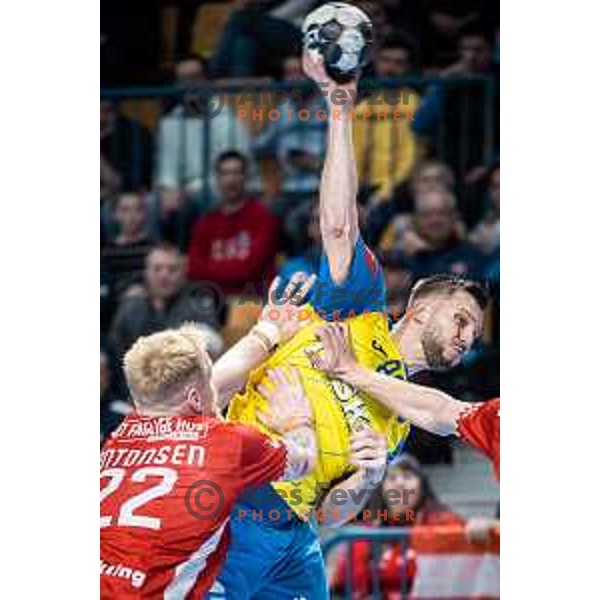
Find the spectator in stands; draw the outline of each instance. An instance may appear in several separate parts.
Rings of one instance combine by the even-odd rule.
[[[101,334],[106,334],[110,325],[115,307],[115,296],[113,289],[112,278],[102,259],[101,258],[100,265],[100,328]]]
[[[159,194],[159,211],[164,237],[185,247],[190,226],[198,212],[206,211],[212,203],[213,185],[210,169],[216,158],[224,151],[234,149],[246,153],[250,145],[249,132],[225,104],[209,118],[203,118],[201,104],[206,101],[220,104],[220,99],[203,98],[201,92],[205,83],[205,63],[199,56],[190,55],[183,58],[177,63],[174,84],[183,91],[187,90],[186,96],[193,100],[185,102],[180,101],[160,121],[158,129],[158,146],[156,186]]]
[[[221,341],[216,329],[218,325],[217,304],[209,296],[200,294],[198,290],[186,289],[185,272],[185,258],[176,247],[163,244],[154,247],[146,257],[145,268],[145,284],[139,294],[123,299],[113,320],[110,332],[110,342],[120,358],[138,337],[173,327],[177,327],[187,321],[205,323],[209,352],[214,356],[221,351]]]
[[[310,206],[318,190],[325,151],[326,127],[326,106],[322,95],[315,93],[314,87],[305,88],[301,87],[307,80],[303,72],[301,57],[296,55],[286,58],[283,62],[284,82],[291,85],[298,84],[289,93],[289,98],[276,108],[282,116],[279,120],[270,120],[257,138],[254,147],[256,153],[260,158],[276,159],[279,169],[281,181],[281,195],[273,204],[273,212],[279,216],[285,215],[286,237],[297,244],[299,232],[302,228],[299,219],[307,218],[310,211]],[[310,118],[300,119],[300,113],[303,109]]]
[[[454,51],[462,30],[475,22],[485,20],[490,27],[499,19],[499,2],[486,0],[433,0],[424,6],[422,27],[421,28],[422,43],[425,53],[424,60],[428,67],[444,67],[449,65],[454,57]]]
[[[363,185],[367,184],[375,186],[377,199],[388,200],[394,187],[400,184],[409,177],[419,157],[418,141],[412,131],[411,123],[419,104],[419,94],[413,89],[404,84],[394,88],[377,87],[378,80],[389,81],[409,75],[414,67],[414,46],[412,40],[405,35],[397,33],[388,35],[375,51],[373,59],[374,75],[375,79],[366,80],[364,84],[367,89],[372,90],[357,106],[356,113],[358,118],[354,126],[354,142],[359,182]]]
[[[469,236],[469,241],[481,251],[484,255],[489,256],[493,254],[498,248],[500,243],[500,165],[496,164],[489,172],[488,185],[488,192],[490,201],[488,211],[481,222],[476,226]]]
[[[436,82],[430,86],[415,116],[413,127],[416,133],[433,142],[442,125],[445,144],[444,151],[454,170],[460,177],[467,176],[470,171],[485,162],[484,151],[499,150],[499,127],[493,125],[499,123],[499,70],[493,59],[493,33],[480,22],[475,22],[461,29],[458,47],[458,60],[440,73],[442,80]],[[485,76],[488,82],[481,81],[481,76]]]
[[[411,289],[414,281],[409,262],[399,253],[385,253],[382,262],[384,270],[387,297],[386,298],[386,307],[391,318],[395,321],[399,319],[405,313]]]
[[[426,476],[417,460],[405,453],[397,464],[389,467],[378,497],[371,503],[371,507],[363,515],[368,526],[391,527],[436,526],[443,525],[462,525],[464,520],[438,500]],[[404,558],[401,544],[383,542],[383,548],[377,554],[380,558],[377,569],[383,600],[398,599],[400,590],[409,593],[416,570],[415,552],[409,548]],[[369,599],[373,595],[372,564],[373,556],[370,542],[365,540],[353,543],[350,552],[352,564],[352,599],[357,600]],[[346,586],[348,553],[344,551],[340,556],[333,576],[332,591],[343,593]],[[403,572],[406,580],[399,579]]]
[[[325,150],[325,140],[326,124],[325,120],[316,118],[317,111],[326,109],[322,94],[316,94],[313,88],[303,90],[299,87],[290,90],[290,98],[277,107],[281,114],[290,117],[269,121],[254,145],[255,151],[267,157],[275,157],[278,161],[282,174],[282,192],[287,201],[280,212],[286,212],[285,208],[314,197],[318,189]],[[284,83],[302,85],[307,80],[302,72],[301,56],[291,56],[283,61]],[[307,109],[310,119],[301,120],[298,115],[302,109]]]
[[[276,2],[261,0],[238,0],[234,4],[237,9],[231,15],[223,32],[217,49],[211,61],[211,76],[218,78],[234,78],[259,76],[280,77],[281,59],[298,54],[302,44],[300,28],[293,21],[307,13],[316,2],[312,0],[296,0],[285,2]]]
[[[436,190],[441,190],[452,191],[454,187],[454,177],[450,168],[443,162],[436,160],[428,160],[421,163],[415,172],[414,177],[411,182],[411,193],[413,198],[421,194]]]
[[[100,193],[102,198],[110,198],[121,189],[130,190],[149,189],[152,177],[153,143],[150,133],[136,119],[129,119],[118,113],[114,103],[107,101],[101,101],[100,114],[100,168],[101,188]]]
[[[235,151],[222,153],[215,164],[220,195],[218,205],[211,213],[199,218],[194,227],[188,254],[190,279],[197,281],[206,280],[216,283],[225,294],[261,294],[274,275],[279,222],[260,201],[249,197],[246,188],[248,161],[245,156]]]
[[[122,399],[118,393],[114,384],[114,380],[109,357],[107,353],[101,350],[100,355],[100,436],[102,441],[117,427],[124,417],[131,413],[133,408],[130,403]]]
[[[457,275],[464,275],[476,273],[481,264],[481,254],[475,247],[464,241],[465,235],[464,227],[457,213],[456,206],[456,199],[452,193],[440,188],[417,195],[414,215],[399,217],[395,223],[395,236],[394,248],[406,258],[414,275],[418,278],[439,273],[449,273]]]
[[[282,266],[278,274],[281,279],[281,291],[283,291],[287,283],[295,273],[300,272],[307,275],[318,274],[322,250],[321,245],[321,236],[319,224],[319,207],[318,202],[313,202],[309,223],[306,229],[307,235],[307,242],[301,252],[290,257]],[[312,289],[311,294],[306,299],[312,298]]]
[[[394,21],[390,20],[389,6],[385,6],[395,2],[391,0],[384,1],[380,0],[359,0],[353,3],[368,15],[373,25],[373,28],[376,33],[375,40],[375,45],[380,40],[397,31]]]
[[[372,231],[374,242],[379,244],[382,251],[389,251],[393,250],[396,240],[398,225],[406,221],[407,216],[399,216],[414,210],[415,202],[415,197],[436,189],[453,192],[454,186],[454,177],[450,168],[443,162],[436,160],[425,160],[417,165],[410,179],[396,188],[390,202],[375,206],[369,217],[369,227]]]
[[[103,264],[110,274],[114,291],[117,295],[123,292],[129,285],[142,283],[145,262],[145,258],[153,245],[149,231],[148,214],[145,194],[129,192],[120,194],[117,200],[114,213],[114,220],[118,230],[115,235],[110,236],[108,242],[102,250]]]

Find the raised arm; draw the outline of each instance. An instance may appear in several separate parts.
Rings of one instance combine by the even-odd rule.
[[[318,84],[324,94],[328,108],[328,122],[327,147],[320,187],[320,226],[324,251],[327,257],[332,278],[336,284],[343,282],[348,274],[351,265],[359,231],[358,213],[356,204],[357,188],[357,180],[355,160],[352,138],[352,119],[347,117],[354,106],[357,92],[356,81],[345,84],[339,84],[330,79],[325,72],[322,59],[305,52],[303,59],[305,73]]]
[[[217,391],[219,409],[224,409],[235,393],[243,389],[251,371],[259,365],[277,345],[292,337],[301,326],[307,323],[299,320],[298,315],[304,308],[300,306],[314,284],[315,276],[308,277],[305,273],[295,273],[278,301],[275,296],[280,282],[279,277],[274,280],[269,290],[267,303],[263,309],[258,322],[246,336],[240,340],[215,362],[213,369],[212,381]],[[271,314],[278,315],[276,319],[271,318]]]
[[[324,353],[323,357],[315,355],[311,357],[314,366],[334,376],[367,393],[400,417],[408,420],[418,427],[438,435],[447,435],[456,434],[459,415],[473,404],[459,401],[438,390],[411,383],[370,370],[358,364],[349,343],[347,327],[341,323],[334,323],[318,329],[317,334],[323,343]]]

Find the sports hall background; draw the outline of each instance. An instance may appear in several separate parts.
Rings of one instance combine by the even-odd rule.
[[[322,2],[311,0],[145,1],[143,9],[111,0],[103,0],[101,7],[101,437],[105,437],[130,408],[119,367],[120,357],[135,337],[192,319],[204,323],[214,358],[251,326],[247,306],[259,305],[266,285],[277,272],[287,277],[296,270],[314,271],[319,254],[315,209],[325,145],[325,123],[314,117],[323,100],[303,79],[300,64],[302,17]],[[484,339],[452,373],[429,375],[418,381],[445,389],[461,399],[476,401],[499,396],[500,230],[499,83],[499,2],[480,0],[385,0],[356,2],[373,20],[376,42],[371,61],[360,82],[366,96],[358,107],[354,141],[359,178],[362,233],[385,267],[389,307],[403,309],[412,283],[421,276],[437,273],[465,274],[487,280],[494,299],[487,315]],[[416,460],[407,466],[418,478],[427,496],[417,512],[417,521],[424,525],[440,514],[459,524],[472,517],[499,514],[498,490],[487,463],[461,444],[413,430],[408,450]],[[368,542],[353,550],[353,597],[402,597],[413,585],[414,548],[404,549],[387,540],[383,544]],[[401,91],[415,119],[379,119],[374,111],[387,107],[382,89]],[[277,89],[281,99],[293,89],[303,89],[284,107],[293,109],[291,118],[268,119]],[[344,586],[345,573],[337,547],[329,559],[335,593],[351,593]],[[243,206],[234,221],[223,207],[244,197]],[[373,529],[411,524],[370,521]],[[201,117],[216,104],[221,108],[210,118]],[[303,107],[311,114],[305,121],[296,116]],[[225,153],[230,157],[217,168],[218,159]],[[228,239],[218,238],[225,227]]]

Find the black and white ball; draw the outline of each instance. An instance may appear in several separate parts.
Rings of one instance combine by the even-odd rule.
[[[341,2],[329,2],[308,14],[304,21],[303,26],[304,46],[310,52],[316,52],[323,56],[325,68],[329,76],[338,83],[346,83],[355,77],[359,69],[367,64],[369,60],[369,55],[373,40],[373,29],[371,21],[367,14],[358,8],[347,3]]]

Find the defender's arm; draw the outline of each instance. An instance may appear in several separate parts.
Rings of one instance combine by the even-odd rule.
[[[410,421],[415,425],[432,433],[444,436],[456,434],[459,417],[471,404],[459,401],[441,391],[411,383],[375,372],[357,364],[340,377],[350,384],[360,389],[374,398],[397,415]]]
[[[268,301],[262,312],[259,320],[250,333],[240,340],[215,362],[213,369],[212,381],[217,390],[219,410],[225,409],[233,395],[244,388],[249,375],[270,353],[276,345],[289,339],[304,325],[308,323],[297,318],[303,308],[301,304],[314,284],[315,276],[308,277],[303,273],[296,273],[292,277],[280,299],[276,301],[275,297],[280,281],[277,277],[270,286]],[[276,319],[269,318],[272,312],[277,315]]]
[[[324,357],[314,355],[310,358],[315,366],[363,391],[377,400],[397,415],[410,421],[418,427],[439,435],[447,435],[456,434],[459,417],[471,404],[459,401],[438,390],[411,383],[378,373],[362,366],[357,362],[349,343],[347,327],[341,323],[334,323],[320,328],[317,333],[323,344]]]

